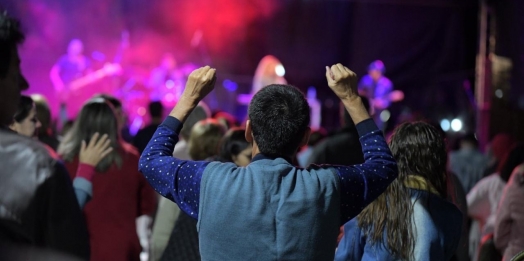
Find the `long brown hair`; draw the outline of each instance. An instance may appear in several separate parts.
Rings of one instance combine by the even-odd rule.
[[[400,124],[396,129],[389,144],[393,155],[397,162],[399,171],[398,178],[387,188],[385,192],[363,210],[357,217],[358,223],[372,244],[381,244],[389,250],[396,257],[405,260],[412,260],[415,246],[415,235],[412,228],[413,205],[409,188],[405,185],[410,176],[415,176],[425,181],[428,185],[435,189],[442,198],[446,198],[446,170],[447,156],[445,142],[437,129],[429,124],[422,122]]]
[[[88,143],[93,134],[97,132],[101,135],[106,134],[111,141],[112,152],[103,159],[100,162],[96,167],[96,171],[103,172],[107,171],[112,164],[116,163],[118,167],[121,167],[122,161],[120,154],[121,149],[117,118],[112,107],[108,102],[101,98],[94,98],[86,103],[82,108],[72,128],[64,137],[58,148],[58,152],[65,161],[72,161],[75,157],[79,155],[82,140],[84,140]]]

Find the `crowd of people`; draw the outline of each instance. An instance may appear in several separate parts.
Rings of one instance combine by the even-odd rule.
[[[357,75],[341,63],[325,67],[326,84],[341,101],[340,130],[329,135],[325,130],[310,129],[310,109],[307,99],[299,89],[287,84],[269,84],[255,93],[249,106],[247,119],[244,123],[223,112],[213,114],[202,100],[214,89],[217,70],[208,66],[196,69],[189,76],[179,100],[167,116],[161,102],[153,101],[149,104],[150,122],[133,137],[124,137],[126,123],[121,101],[109,95],[97,95],[84,102],[77,116],[58,133],[52,126],[52,117],[45,97],[20,95],[30,87],[21,71],[18,49],[24,38],[17,21],[4,13],[0,13],[0,207],[0,260],[239,260],[509,260],[524,249],[524,206],[518,202],[524,195],[524,147],[508,134],[497,134],[484,154],[480,152],[474,135],[464,135],[457,151],[450,151],[443,132],[438,126],[424,121],[402,122],[386,136],[373,120],[373,105],[360,93]],[[372,70],[383,70],[383,64],[376,62]]]

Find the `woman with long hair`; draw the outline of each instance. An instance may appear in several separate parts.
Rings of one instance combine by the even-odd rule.
[[[449,260],[457,248],[461,233],[462,215],[456,206],[447,200],[447,180],[446,168],[447,156],[445,142],[435,127],[423,122],[405,123],[397,127],[390,141],[390,147],[393,155],[397,161],[399,172],[398,178],[389,186],[385,192],[369,205],[356,217],[344,225],[344,235],[337,250],[335,260]]]
[[[96,166],[104,157],[110,153],[112,149],[106,136],[101,136],[97,133],[94,133],[88,145],[84,140],[79,153],[80,163],[76,171],[75,179],[73,181],[73,186],[75,190],[75,195],[80,206],[82,209],[92,195],[92,188],[91,179],[94,174],[93,166]],[[9,128],[19,134],[30,138],[34,137],[36,130],[40,127],[40,123],[37,117],[35,105],[31,97],[22,95],[19,102],[17,111]],[[58,159],[58,156],[54,150],[43,142],[42,144],[48,151],[50,155]]]
[[[124,142],[120,138],[117,119],[111,105],[102,98],[97,98],[89,101],[83,106],[72,128],[66,135],[59,146],[58,152],[65,161],[67,167],[70,171],[76,169],[78,165],[78,156],[82,146],[82,141],[87,140],[95,133],[100,133],[108,136],[113,150],[94,167],[96,172],[93,178],[93,199],[85,206],[84,211],[90,235],[91,260],[139,260],[141,248],[136,229],[136,218],[145,215],[151,215],[156,207],[156,196],[153,190],[137,169],[139,156],[132,146]]]

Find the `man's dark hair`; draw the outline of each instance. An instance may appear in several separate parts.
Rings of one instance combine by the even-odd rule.
[[[265,87],[255,94],[250,104],[248,113],[254,138],[259,148],[260,152],[268,156],[291,156],[296,152],[301,142],[310,122],[310,109],[307,101],[303,93],[295,87],[288,85],[283,85],[273,84]]]
[[[9,68],[11,56],[10,54],[13,48],[22,43],[24,39],[24,34],[20,30],[18,21],[8,16],[6,11],[0,11],[0,68],[0,77],[5,77]]]
[[[154,102],[150,102],[148,106],[150,116],[153,118],[161,118],[163,113],[163,108],[164,110],[162,103],[159,101],[152,101]]]

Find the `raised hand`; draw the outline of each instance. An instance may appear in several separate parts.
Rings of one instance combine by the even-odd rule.
[[[93,166],[97,166],[100,161],[110,153],[114,149],[110,146],[111,140],[108,139],[108,135],[106,133],[100,137],[99,133],[95,133],[91,138],[90,142],[86,145],[86,141],[82,141],[81,148],[79,156],[80,163],[81,163]]]
[[[182,95],[182,99],[189,99],[190,101],[198,103],[200,101],[213,90],[216,80],[216,69],[206,66],[195,70],[190,74],[187,81],[186,86]]]
[[[357,80],[357,75],[346,67],[339,63],[330,67],[326,66],[326,76],[328,85],[338,97],[342,100],[352,100],[359,97],[358,95]]]

